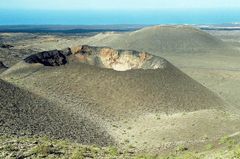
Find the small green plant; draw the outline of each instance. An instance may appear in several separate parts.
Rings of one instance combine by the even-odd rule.
[[[111,125],[115,128],[118,128],[118,126],[116,125]]]
[[[136,159],[158,159],[158,156],[157,155],[153,156],[145,155],[140,155],[133,158]]]
[[[71,159],[84,159],[83,152],[81,148],[75,148],[70,158]]]
[[[4,148],[5,150],[10,152],[19,150],[15,147],[15,146],[10,144],[10,145],[5,146]]]
[[[179,145],[178,147],[177,145],[176,152],[183,152],[188,150],[188,148],[183,145]]]
[[[129,145],[128,148],[133,149],[136,147],[132,145]]]
[[[240,146],[238,146],[234,151],[234,156],[232,158],[236,159],[240,159]]]
[[[186,114],[186,112],[184,112],[183,111],[182,116],[185,116]]]
[[[108,150],[108,154],[110,154],[112,156],[116,156],[120,153],[118,153],[118,149],[115,147],[109,147]]]
[[[236,146],[237,142],[233,139],[230,139],[227,143],[228,148],[231,149],[235,146]]]
[[[44,156],[48,156],[50,154],[54,153],[54,151],[55,151],[53,146],[51,145],[41,144],[39,145],[38,145],[31,150],[31,154],[34,154]]]
[[[101,150],[98,146],[94,145],[92,146],[91,147],[91,152],[94,154],[98,154]]]
[[[225,136],[220,139],[220,144],[226,144],[227,145],[229,149],[233,148],[237,143],[235,140],[227,136]]]
[[[201,158],[196,155],[197,154],[191,153],[186,153],[181,156],[179,157],[176,157],[176,159],[199,159]]]
[[[223,144],[227,143],[227,142],[230,138],[227,136],[223,136],[225,137],[221,137],[219,141],[219,144]]]
[[[69,145],[67,141],[62,140],[58,142],[57,145],[60,149],[66,149]]]
[[[208,144],[204,147],[208,150],[210,150],[214,148],[214,145],[210,144]]]

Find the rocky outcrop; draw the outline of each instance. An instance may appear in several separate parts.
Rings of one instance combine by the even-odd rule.
[[[117,50],[107,47],[96,47],[85,45],[81,45],[83,46],[79,46],[65,49],[66,50],[58,50],[46,51],[35,54],[28,57],[23,60],[28,63],[40,63],[46,66],[58,66],[63,65],[69,62],[79,62],[84,63],[98,67],[111,69],[119,71],[124,71],[134,69],[157,69],[164,68],[167,62],[167,61],[162,58],[150,54],[146,52],[141,52],[130,50]]]
[[[31,55],[23,60],[28,63],[38,63],[42,64],[46,66],[56,66],[65,65],[67,62],[67,60],[66,56],[70,54],[70,50],[68,49],[64,50],[58,50],[46,51]]]
[[[71,48],[72,55],[74,59],[74,60],[92,65],[99,67],[113,69],[119,71],[124,71],[134,69],[153,69],[164,68],[167,61],[163,59],[145,52],[141,52],[130,50],[117,50],[107,47],[95,47],[84,45],[80,46]]]

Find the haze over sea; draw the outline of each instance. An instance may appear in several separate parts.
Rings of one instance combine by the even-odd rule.
[[[120,24],[184,24],[212,24],[235,23],[240,22],[240,9],[174,9],[142,10],[82,10],[61,11],[59,10],[34,10],[20,9],[16,10],[10,9],[0,9],[0,25],[46,25],[44,24],[53,25],[97,25]]]

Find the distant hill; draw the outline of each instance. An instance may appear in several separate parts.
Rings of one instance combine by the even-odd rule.
[[[152,27],[149,27],[128,33],[116,34],[118,33],[111,33],[99,34],[82,42],[85,44],[100,46],[107,46],[120,49],[130,49],[142,51],[146,51],[152,53],[156,55],[166,54],[187,53],[209,53],[214,52],[225,53],[226,50],[231,50],[225,43],[209,34],[199,29],[189,26],[156,26]]]

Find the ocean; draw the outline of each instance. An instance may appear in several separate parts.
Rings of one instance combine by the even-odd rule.
[[[212,24],[235,23],[240,22],[240,10],[234,9],[194,9],[179,10],[175,9],[153,10],[77,10],[73,11],[33,10],[10,10],[0,9],[0,25],[99,25],[132,24],[142,24],[146,25],[165,24]]]

